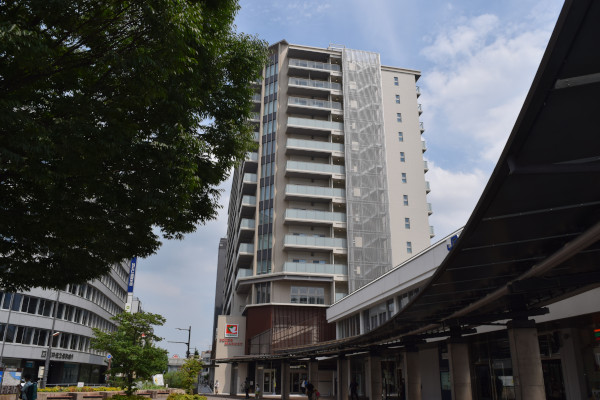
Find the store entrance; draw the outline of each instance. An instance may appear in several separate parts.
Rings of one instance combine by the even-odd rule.
[[[264,371],[263,388],[263,393],[268,394],[273,393],[275,392],[276,378],[276,370],[274,369],[265,369]]]

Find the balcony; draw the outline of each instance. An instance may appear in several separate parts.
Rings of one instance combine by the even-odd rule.
[[[253,276],[253,272],[252,269],[244,268],[240,268],[237,273],[236,280],[237,280],[241,278],[245,278]]]
[[[435,235],[434,231],[434,227],[433,226],[429,226],[429,230],[430,238],[433,238]]]
[[[332,72],[337,74],[341,71],[341,67],[336,64],[332,64],[316,61],[298,59],[290,58],[288,65],[288,74],[295,76],[309,77],[320,79],[327,79]]]
[[[297,200],[301,201],[305,200],[314,201],[337,201],[341,202],[345,201],[345,189],[337,188],[315,186],[299,185],[287,184],[285,190],[285,200]]]
[[[251,111],[249,120],[252,122],[260,123],[260,114],[256,112],[252,112]]]
[[[423,133],[425,131],[423,122],[419,122],[419,124],[420,132]]]
[[[308,178],[322,178],[336,174],[341,175],[345,175],[345,169],[343,165],[326,164],[309,162],[287,161],[286,168],[286,176],[290,177],[294,176]]]
[[[254,254],[254,245],[251,243],[240,243],[237,254],[236,261],[236,265],[246,265],[252,262]]]
[[[432,209],[432,205],[431,203],[427,203],[427,207],[428,215],[432,215],[433,211]]]
[[[325,81],[293,77],[290,77],[288,81],[288,94],[297,94],[311,96],[318,96],[327,93],[331,90],[342,91],[342,86],[340,83]]]
[[[341,264],[329,264],[307,263],[285,262],[283,266],[283,272],[306,273],[324,274],[347,275],[347,265]]]
[[[257,174],[253,173],[244,173],[243,177],[242,186],[242,190],[243,194],[256,194]]]
[[[342,105],[340,102],[330,101],[322,99],[314,99],[302,97],[288,97],[288,111],[295,114],[318,115],[325,116],[330,114],[332,110],[342,110]]]
[[[431,191],[430,186],[430,185],[429,181],[425,181],[425,185],[426,193],[429,193]]]
[[[256,93],[252,95],[252,101],[255,103],[261,103],[262,99],[261,95],[257,93]]]
[[[322,225],[330,226],[332,225],[341,226],[346,223],[346,214],[339,212],[333,212],[317,210],[310,210],[288,209],[285,212],[285,224],[304,224],[314,226],[324,226]]]
[[[420,87],[418,86],[416,86],[416,91],[417,99],[421,94]]]
[[[243,242],[248,242],[253,240],[255,227],[255,219],[242,218],[240,222],[239,231],[239,240]]]
[[[427,148],[426,141],[422,140],[421,143],[422,141],[422,151],[424,154],[427,150]]]
[[[342,238],[319,237],[313,236],[289,235],[285,235],[284,240],[284,249],[304,249],[308,248],[314,250],[324,250],[347,249],[347,244],[346,239]]]
[[[288,126],[287,131],[290,133],[295,133],[311,135],[328,135],[334,131],[343,131],[344,125],[342,122],[314,119],[294,117],[288,117]]]
[[[254,173],[257,171],[258,165],[258,153],[256,152],[251,152],[247,154],[243,164],[243,172],[246,173]]]
[[[254,132],[253,134],[253,138],[254,142],[259,142],[260,138],[260,132]]]
[[[256,198],[255,196],[245,195],[246,196],[242,196],[241,202],[241,206],[240,215],[243,217],[254,217],[256,213]]]
[[[428,172],[429,168],[428,167],[428,162],[426,161],[422,162],[424,163],[424,171],[425,173]]]
[[[297,154],[313,156],[327,155],[333,153],[341,153],[342,156],[344,152],[344,144],[340,143],[324,142],[312,140],[288,139],[286,143],[286,154]]]
[[[422,108],[422,106],[419,102],[417,109],[418,107],[418,111],[419,115],[421,115],[423,111]]]

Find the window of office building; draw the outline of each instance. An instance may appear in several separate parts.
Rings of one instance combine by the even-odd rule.
[[[271,272],[271,261],[272,260],[269,259],[265,260],[257,261],[257,273],[258,275],[263,274],[267,274]]]
[[[395,96],[395,102],[398,104],[400,104],[400,96],[401,95],[397,94]]]
[[[397,122],[402,122],[402,117],[401,113],[396,113],[397,117]]]
[[[412,242],[408,241],[406,243],[407,252],[408,254],[412,254]]]
[[[407,174],[405,173],[401,173],[401,177],[402,183],[407,183]]]
[[[291,286],[291,303],[304,304],[325,304],[324,299],[324,288],[314,287],[307,287]]]
[[[398,77],[394,77],[394,84],[395,86],[399,86],[399,81]]]
[[[403,195],[403,202],[404,206],[408,206],[409,205],[408,202],[408,195]]]
[[[403,142],[403,132],[398,132],[398,140],[399,142]]]
[[[270,301],[270,285],[269,281],[264,283],[258,283],[255,285],[256,293],[256,304],[269,303]]]
[[[410,229],[410,218],[406,217],[405,220],[405,227],[406,229]]]
[[[400,160],[401,162],[405,162],[405,154],[404,152],[400,152]]]

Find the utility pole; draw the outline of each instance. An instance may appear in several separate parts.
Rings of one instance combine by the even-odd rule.
[[[41,388],[45,388],[46,387],[49,369],[52,349],[52,343],[55,336],[57,336],[55,332],[55,324],[57,316],[60,294],[60,290],[57,290],[57,294],[56,299],[54,304],[53,313],[52,327],[50,336],[48,339],[48,348],[46,354],[43,374]]]
[[[178,330],[187,330],[188,332],[188,341],[186,342],[181,342],[187,344],[186,358],[190,358],[190,350],[191,332],[191,326],[188,327],[190,328],[175,328]]]

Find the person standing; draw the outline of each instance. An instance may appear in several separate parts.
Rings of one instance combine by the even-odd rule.
[[[308,397],[308,400],[313,400],[314,386],[309,380],[306,385],[306,393]]]
[[[33,382],[31,382],[31,374],[27,373],[23,375],[25,382],[21,389],[21,399],[26,400],[34,400],[34,396],[32,395],[34,391],[33,388]]]
[[[214,386],[214,390],[215,394],[218,394],[219,385],[219,381],[217,380],[216,379]]]
[[[358,385],[355,377],[353,379],[350,385],[350,396],[351,400],[358,400]]]

